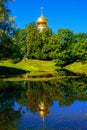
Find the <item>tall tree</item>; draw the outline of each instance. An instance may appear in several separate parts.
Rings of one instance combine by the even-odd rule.
[[[59,45],[58,35],[56,34],[52,34],[47,45],[46,43],[43,48],[44,57],[47,59],[51,60],[57,58],[57,54],[59,51],[58,45]]]
[[[72,62],[71,52],[72,50],[71,49],[71,45],[72,45],[74,40],[73,37],[74,36],[72,31],[68,29],[62,29],[58,30],[58,32],[59,45],[58,46],[59,50],[58,57],[58,64],[62,66],[66,65]]]
[[[15,26],[14,24],[15,18],[10,17],[10,10],[8,8],[8,2],[13,0],[0,0],[0,42],[2,39],[3,41],[5,37],[8,36],[13,35],[14,30]]]
[[[58,65],[63,66],[70,63],[72,58],[71,59],[71,54],[70,56],[72,49],[71,51],[71,46],[73,42],[73,32],[71,30],[67,29],[59,29],[57,34],[53,34],[51,37],[49,41],[48,48],[47,50],[49,54],[49,58],[54,59],[56,59]]]
[[[0,57],[2,57],[6,56],[7,58],[8,54],[6,52],[10,53],[11,48],[12,44],[12,41],[11,36],[13,36],[15,28],[15,19],[10,17],[10,10],[8,8],[8,2],[13,0],[0,0],[0,51],[1,49],[0,53]]]
[[[14,57],[14,58],[18,57],[20,59],[24,58],[26,51],[26,29],[21,29],[17,30],[13,39],[13,44],[15,48]]]
[[[42,32],[40,33],[41,45],[43,47],[39,48],[41,49],[41,59],[45,59],[45,60],[49,59],[49,56],[48,49],[49,51],[48,47],[49,41],[53,33],[52,34],[52,29],[50,28],[44,28]]]
[[[87,40],[83,41],[78,41],[77,43],[73,44],[72,57],[73,55],[74,61],[80,61],[84,63],[87,59]]]
[[[47,44],[48,46],[49,40],[52,34],[52,30],[50,28],[46,28],[41,31],[43,32],[40,32],[37,28],[36,24],[34,23],[30,23],[26,29],[27,31],[26,44],[27,42],[27,56],[28,58],[43,59],[47,59],[47,54],[48,56],[47,52],[45,55],[45,51]]]
[[[32,58],[32,55],[37,48],[37,43],[38,45],[37,41],[38,42],[39,31],[38,31],[35,23],[31,23],[27,26],[26,30],[27,34],[26,38],[27,52],[26,51],[27,58]]]
[[[81,42],[85,42],[83,41],[87,40],[87,33],[76,33],[78,34],[74,34],[74,43]]]

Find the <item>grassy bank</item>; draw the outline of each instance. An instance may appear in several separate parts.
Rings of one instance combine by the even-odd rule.
[[[80,62],[74,62],[74,63],[69,65],[64,68],[71,71],[72,71],[79,74],[83,74],[87,76],[87,63],[84,64]]]
[[[8,71],[9,74],[10,72],[11,71],[12,74],[12,69],[13,67],[13,71],[18,69],[22,71],[26,71],[29,72],[27,76],[40,76],[53,74],[52,75],[55,73],[56,66],[55,68],[55,62],[51,61],[47,61],[37,60],[23,60],[17,63],[14,63],[13,60],[9,59],[10,60],[1,60],[0,63],[0,67],[3,72],[5,71],[3,71],[3,67],[4,67],[8,68],[10,71]]]
[[[20,62],[15,65],[17,65],[23,68],[27,71],[41,71],[39,72],[44,71],[42,72],[51,71],[49,72],[53,71],[51,72],[55,71],[55,62],[51,61],[35,60],[31,60],[33,59],[29,60],[23,60]]]
[[[36,60],[31,60],[33,59],[29,60],[23,60],[17,63],[14,63],[14,61],[10,59],[8,60],[0,60],[0,67],[8,67],[12,69],[13,67],[13,71],[15,69],[17,70],[18,69],[20,70],[29,72],[27,76],[28,78],[28,76],[30,77],[35,76],[33,77],[39,76],[43,76],[43,75],[47,76],[45,75],[49,76],[50,74],[54,75],[56,72],[57,66],[56,68],[55,63],[54,61],[50,61]],[[75,73],[81,74],[85,74],[87,77],[87,63],[85,64],[84,64],[80,62],[74,62],[74,63],[67,66],[64,68]],[[26,75],[23,76],[26,77]],[[12,70],[11,71],[12,73]]]

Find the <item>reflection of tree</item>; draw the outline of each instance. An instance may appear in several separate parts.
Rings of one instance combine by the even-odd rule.
[[[20,95],[21,90],[19,90],[19,86],[15,86],[19,84],[18,83],[14,83],[10,82],[11,83],[7,82],[9,83],[6,82],[4,82],[0,84],[1,85],[2,85],[0,88],[1,88],[0,91],[1,95],[0,93],[0,130],[9,130],[7,129],[11,130],[15,130],[17,129],[18,119],[20,116],[20,110],[14,110],[14,107],[15,99],[17,99]]]
[[[71,105],[74,101],[75,100],[87,100],[87,96],[86,92],[87,84],[86,86],[87,79],[85,78],[79,78],[75,79],[71,78],[65,78],[60,80],[56,80],[45,82],[28,82],[27,84],[27,88],[26,93],[24,92],[23,91],[21,95],[24,96],[18,100],[22,101],[21,102],[21,105],[25,105],[29,107],[32,112],[34,112],[38,110],[38,105],[40,102],[44,102],[45,103],[47,107],[51,106],[54,100],[55,100],[56,102],[57,100],[61,107],[62,106],[66,106],[64,105],[68,106]],[[23,100],[26,100],[25,104],[24,102],[23,104]],[[25,99],[26,98],[28,99]]]
[[[27,106],[30,110],[32,112],[37,112],[38,110],[38,113],[45,115],[46,112],[48,113],[48,111],[39,110],[39,105],[44,103],[44,107],[45,106],[47,110],[49,110],[49,107],[52,106],[54,100],[58,102],[60,106],[68,106],[72,104],[75,100],[81,100],[79,101],[86,100],[87,100],[87,79],[85,78],[79,78],[75,79],[71,78],[64,78],[59,80],[54,80],[46,82],[32,82],[26,81],[26,83],[24,82],[0,82],[0,119],[0,123],[4,125],[0,125],[1,128],[0,129],[6,129],[7,125],[9,128],[9,129],[13,129],[11,128],[14,124],[14,128],[16,128],[17,122],[20,115],[22,109],[20,109],[16,111],[14,109],[14,104],[15,100],[22,106]]]
[[[46,86],[46,84],[42,82],[31,82],[29,87],[28,88],[27,92],[28,102],[29,107],[31,111],[37,111],[38,107],[38,105],[41,101],[45,101],[43,102],[47,105],[45,106],[49,106],[52,105],[52,101],[48,93],[49,91],[45,90],[49,88],[46,88],[45,84]]]
[[[29,100],[28,104],[31,111],[36,111],[38,106],[37,104],[41,102],[42,101],[46,102],[45,103],[48,107],[51,106],[54,100],[60,102],[58,103],[62,106],[66,105],[67,106],[71,105],[74,101],[75,100],[87,100],[87,95],[86,91],[87,85],[86,86],[87,79],[85,78],[79,78],[75,79],[71,78],[65,78],[61,80],[55,80],[47,82],[30,82],[30,84],[27,91],[28,102]]]
[[[86,77],[85,79],[79,78],[75,79],[69,78],[71,79],[63,79],[60,83],[61,88],[59,89],[61,89],[61,93],[62,93],[60,97],[59,104],[62,105],[68,105],[72,104],[74,100],[85,100],[83,99],[87,100],[86,87],[87,89],[86,81],[87,83]],[[84,92],[84,96],[83,94]]]
[[[57,75],[60,76],[77,76],[77,74],[68,70],[64,69],[57,69],[56,72],[57,70]]]

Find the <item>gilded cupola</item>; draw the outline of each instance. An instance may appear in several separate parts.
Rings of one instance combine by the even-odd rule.
[[[38,29],[42,30],[42,29],[47,27],[48,23],[48,21],[43,15],[43,7],[41,7],[41,15],[37,20],[36,22]]]

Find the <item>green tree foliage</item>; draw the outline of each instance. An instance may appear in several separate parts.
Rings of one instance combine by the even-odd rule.
[[[15,19],[10,17],[9,14],[10,14],[10,10],[8,8],[8,2],[11,0],[0,0],[0,58],[3,57],[8,57],[8,55],[11,55],[13,50],[12,45],[12,37],[14,33],[15,28],[15,24],[14,23]]]
[[[26,29],[20,29],[16,31],[15,36],[13,39],[13,44],[15,51],[13,57],[16,58],[16,57],[20,59],[21,59],[25,56],[26,50]]]
[[[14,53],[14,48],[13,44],[12,39],[11,37],[7,37],[2,41],[4,42],[0,42],[0,59],[7,58],[12,58],[12,56]]]
[[[83,41],[85,42],[78,41],[78,42],[74,44],[72,54],[73,58],[74,56],[74,61],[80,61],[85,62],[87,59],[87,40]]]
[[[33,55],[36,49],[37,49],[38,52],[37,44],[38,46],[39,42],[39,39],[38,41],[39,33],[35,24],[36,23],[31,23],[27,26],[26,30],[27,34],[26,39],[27,50],[26,54],[28,58],[33,58]]]
[[[58,49],[59,44],[58,35],[56,34],[52,34],[54,35],[50,35],[52,36],[50,37],[48,45],[46,45],[45,49],[44,47],[44,51],[47,55],[48,54],[49,59],[52,59],[50,60],[58,58],[57,55],[59,51],[59,47]]]
[[[71,51],[71,46],[74,40],[73,37],[73,32],[71,30],[67,29],[60,29],[58,32],[59,45],[58,49],[59,47],[58,58],[58,64],[62,66],[66,65],[72,62],[71,53],[72,49]]]
[[[40,47],[41,53],[41,59],[43,59],[48,60],[49,58],[49,54],[47,53],[49,41],[52,35],[52,31],[51,28],[44,28],[42,32],[40,34],[40,39],[41,49]]]
[[[30,23],[27,27],[26,29],[27,33],[26,39],[27,49],[27,57],[30,58],[42,59],[46,59],[47,57],[47,53],[45,57],[45,52],[44,48],[46,48],[47,44],[48,46],[49,40],[52,34],[52,30],[48,28],[44,29],[42,32],[38,32],[40,31],[38,30],[36,24],[34,23]]]
[[[58,66],[64,66],[69,64],[77,60],[78,58],[80,61],[84,60],[85,62],[87,55],[86,51],[87,35],[84,33],[73,34],[73,32],[71,30],[67,29],[59,29],[57,34],[52,34],[52,30],[50,28],[46,28],[41,32],[40,33],[35,24],[36,23],[31,23],[27,26],[26,31],[27,32],[26,37],[27,52],[27,56],[28,58],[39,59],[50,60],[55,59],[57,63]]]
[[[0,42],[2,40],[7,36],[9,36],[13,34],[14,28],[15,27],[14,24],[15,18],[13,18],[9,16],[10,12],[10,10],[8,8],[8,2],[13,0],[0,0]]]
[[[74,41],[72,45],[72,54],[71,54],[74,60],[75,61],[79,61],[83,62],[87,60],[87,51],[86,53],[87,47],[87,34],[85,33],[76,33],[78,34],[74,34]]]
[[[49,41],[48,50],[47,50],[49,54],[49,57],[52,59],[56,59],[58,65],[63,66],[71,62],[71,56],[70,58],[71,50],[71,46],[73,42],[73,34],[71,30],[65,29],[59,29],[57,34],[53,34],[50,39]]]
[[[74,35],[74,38],[75,42],[74,40],[75,43],[80,42],[85,42],[83,41],[87,40],[87,34],[85,33],[78,33]]]

